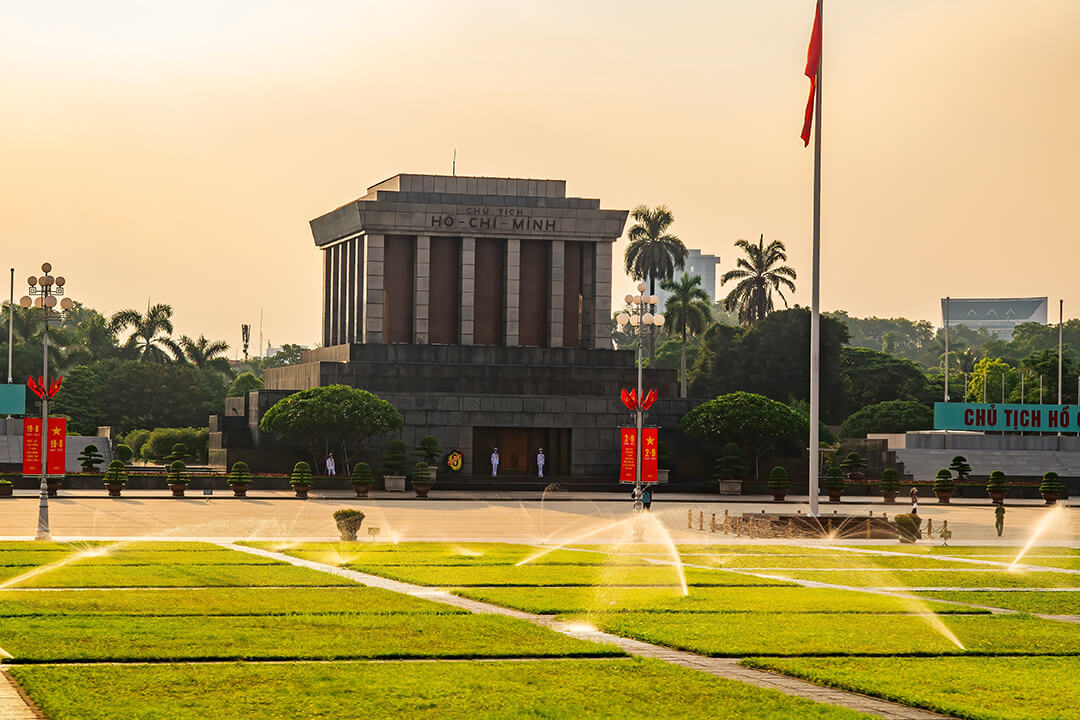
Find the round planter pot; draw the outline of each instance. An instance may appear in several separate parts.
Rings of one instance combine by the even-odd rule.
[[[427,497],[429,492],[431,488],[431,485],[425,484],[415,484],[414,482],[413,488],[417,497]]]
[[[1051,505],[1056,504],[1060,497],[1060,493],[1041,493],[1046,505]]]
[[[828,490],[829,501],[835,503],[841,502],[842,490]]]
[[[295,497],[300,498],[307,499],[311,485],[291,485],[295,492]]]
[[[360,498],[368,497],[368,495],[371,485],[370,483],[353,483],[352,487],[357,497],[362,497]]]
[[[954,491],[934,491],[939,503],[942,504],[949,504]]]
[[[339,521],[336,523],[340,538],[342,541],[353,542],[357,540],[357,534],[360,529],[362,518],[360,523],[356,523],[354,527],[352,523]]]
[[[988,494],[993,504],[1002,504],[1005,496],[1005,491],[988,491]]]
[[[779,490],[773,489],[769,491],[772,493],[774,503],[775,502],[784,502],[787,492],[786,490]]]
[[[120,497],[122,489],[124,488],[124,484],[120,483],[106,483],[105,486],[107,490],[110,497]]]
[[[882,490],[882,495],[884,502],[889,503],[895,503],[899,491]]]
[[[230,486],[232,490],[235,497],[246,497],[249,484],[232,484]]]
[[[187,486],[186,484],[169,484],[169,488],[171,492],[173,497],[184,497]]]
[[[57,497],[58,491],[61,484],[58,482],[47,482],[46,486],[47,490],[47,497]]]

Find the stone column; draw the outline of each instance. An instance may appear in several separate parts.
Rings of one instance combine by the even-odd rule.
[[[462,345],[472,345],[474,341],[475,285],[475,237],[462,237],[461,273],[460,326],[459,338]]]
[[[507,242],[506,249],[507,254],[506,263],[506,305],[505,346],[510,347],[519,345],[520,313],[520,239],[509,238]]]
[[[352,301],[350,294],[350,241],[339,243],[339,267],[338,282],[340,298],[339,302],[337,339],[335,344],[342,344],[347,342],[349,308]]]
[[[595,276],[593,286],[595,290],[594,310],[593,347],[597,349],[611,349],[610,330],[611,305],[612,251],[613,242],[601,240],[595,244]]]
[[[581,323],[582,322],[580,346],[585,349],[592,349],[594,345],[595,307],[595,272],[596,258],[595,247],[587,244],[582,255],[582,286],[583,290]]]
[[[324,266],[323,271],[323,316],[322,343],[324,347],[330,345],[331,334],[332,302],[332,251],[328,248],[322,249]],[[261,355],[262,349],[259,350]]]
[[[413,342],[416,344],[427,344],[429,340],[430,263],[430,236],[416,236],[415,264]]]
[[[332,257],[331,280],[331,328],[329,342],[330,346],[338,344],[341,330],[340,319],[341,303],[342,299],[340,277],[341,279],[341,246],[339,242],[329,249]]]
[[[352,239],[354,260],[353,271],[355,282],[352,290],[351,301],[355,307],[350,330],[350,342],[362,342],[364,332],[364,295],[365,289],[364,240],[363,236]]]
[[[384,236],[380,234],[370,234],[365,237],[365,247],[366,291],[364,339],[364,343],[383,343],[383,297],[384,275]]]
[[[355,238],[351,238],[346,243],[346,255],[347,259],[346,282],[347,312],[343,342],[350,343],[355,342],[356,309],[357,305],[356,298],[356,247],[357,243]]]
[[[565,293],[564,289],[565,273],[565,242],[561,240],[554,240],[551,244],[551,258],[550,285],[548,294],[550,299],[549,336],[549,347],[564,347],[564,311]]]

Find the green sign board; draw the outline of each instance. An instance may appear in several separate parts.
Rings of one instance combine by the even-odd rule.
[[[25,414],[26,386],[21,384],[0,384],[0,415],[21,415]]]
[[[1080,405],[1021,404],[937,402],[934,411],[934,428],[940,430],[959,430],[1005,432],[1080,432]]]

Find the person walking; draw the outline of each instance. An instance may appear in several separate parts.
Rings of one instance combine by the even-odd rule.
[[[912,507],[911,514],[917,514],[918,510],[918,493],[917,488],[913,485],[910,490],[910,495]]]
[[[1004,523],[1005,510],[1003,502],[995,506],[995,527],[998,538],[1002,536]]]
[[[497,447],[494,447],[490,457],[491,469],[492,470],[491,477],[497,477],[497,473],[500,460],[498,449]]]
[[[649,487],[645,487],[642,493],[642,502],[644,510],[651,511],[652,493],[652,489]]]
[[[541,446],[536,457],[536,462],[538,470],[538,477],[543,479],[544,475],[544,468],[546,460],[543,448]]]
[[[328,476],[336,476],[336,463],[332,451],[327,457],[325,464],[326,464],[326,472]]]

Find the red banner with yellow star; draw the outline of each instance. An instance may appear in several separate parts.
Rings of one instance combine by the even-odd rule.
[[[46,456],[47,474],[52,475],[64,475],[66,471],[66,418],[49,418],[48,426],[49,432]]]
[[[654,483],[658,482],[658,433],[657,428],[642,428],[642,464],[641,479],[643,483]]]
[[[642,464],[641,479],[643,483],[658,483],[658,441],[657,428],[642,428]],[[636,428],[625,428],[621,428],[620,463],[620,483],[634,483],[636,479]]]

